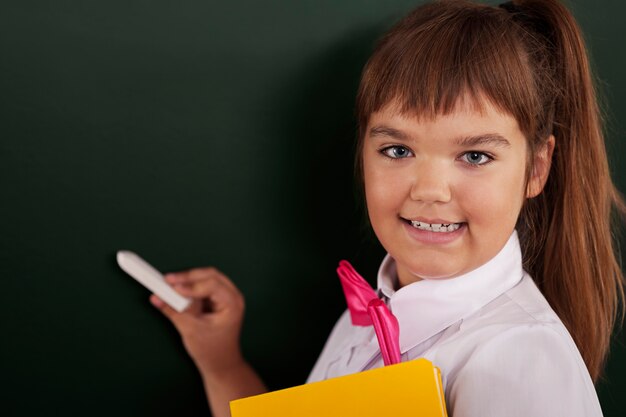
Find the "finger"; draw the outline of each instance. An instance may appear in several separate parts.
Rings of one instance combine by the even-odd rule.
[[[167,282],[182,295],[198,298],[212,296],[215,292],[228,291],[238,293],[237,287],[223,274],[213,267],[199,268],[177,273],[170,273],[165,276]]]
[[[220,274],[216,268],[212,267],[203,267],[201,268],[196,268],[185,271],[173,272],[166,274],[165,278],[168,282],[172,283],[193,282],[206,279]]]
[[[212,279],[197,282],[183,287],[174,286],[181,295],[197,300],[210,300],[210,310],[213,314],[232,309],[235,310],[242,310],[244,306],[243,297],[236,287],[227,285],[225,282],[217,279]]]
[[[215,277],[219,280],[226,286],[229,287],[236,292],[240,292],[237,286],[225,275],[221,273],[220,273]]]
[[[218,306],[217,311],[223,305],[227,305],[231,300],[243,298],[238,288],[229,278],[214,267],[203,267],[177,273],[171,273],[166,275],[166,281],[176,289],[181,295],[194,298],[211,298]],[[195,285],[199,283],[207,283],[200,285]]]
[[[187,318],[185,314],[179,313],[157,296],[154,294],[152,294],[149,299],[152,305],[162,312],[173,324],[176,328],[180,331],[185,328]]]
[[[177,283],[172,286],[177,292],[184,296],[198,299],[203,298],[220,299],[225,297],[228,293],[232,292],[231,288],[227,286],[220,280],[214,277],[200,281],[183,283]]]
[[[205,267],[201,268],[197,268],[186,271],[176,272],[169,273],[165,275],[165,279],[169,284],[183,283],[196,282],[211,279],[217,279],[223,281],[231,281],[220,271],[213,267]]]

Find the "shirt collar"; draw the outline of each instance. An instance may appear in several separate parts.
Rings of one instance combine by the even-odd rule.
[[[496,256],[478,268],[455,278],[435,280],[423,280],[412,283],[396,291],[394,289],[397,277],[395,260],[387,253],[378,271],[378,289],[380,294],[388,298],[389,308],[398,319],[400,327],[400,350],[404,353],[458,321],[467,317],[518,283],[523,278],[522,256],[517,232],[514,230],[508,241]]]

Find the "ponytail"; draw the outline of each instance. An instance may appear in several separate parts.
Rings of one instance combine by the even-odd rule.
[[[566,326],[574,339],[594,381],[600,377],[605,363],[615,322],[618,317],[623,321],[624,284],[623,275],[614,250],[614,233],[618,228],[612,217],[613,211],[626,214],[626,206],[611,180],[601,125],[601,118],[583,38],[574,18],[562,4],[555,0],[521,0],[508,3],[505,8],[515,22],[522,27],[529,57],[536,70],[537,85],[543,103],[544,115],[539,115],[534,137],[530,139],[531,157],[551,133],[555,138],[555,147],[550,175],[544,190],[537,198],[527,200],[518,223],[526,269],[533,276],[544,295]]]

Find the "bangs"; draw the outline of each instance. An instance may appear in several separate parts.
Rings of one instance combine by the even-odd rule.
[[[528,54],[519,42],[521,30],[505,10],[456,0],[425,5],[416,9],[393,28],[380,42],[364,69],[358,94],[356,110],[360,128],[360,138],[364,133],[371,114],[392,103],[402,112],[422,118],[430,118],[451,113],[461,101],[471,104],[477,111],[482,111],[485,99],[502,112],[511,114],[517,121],[521,130],[527,135],[536,130],[534,122],[541,106],[534,77],[528,62]]]

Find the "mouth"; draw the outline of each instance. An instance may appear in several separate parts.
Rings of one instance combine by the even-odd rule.
[[[420,230],[438,233],[448,233],[453,232],[457,230],[466,223],[465,222],[453,223],[452,222],[446,223],[430,223],[402,218],[401,219],[405,222],[415,228]]]

